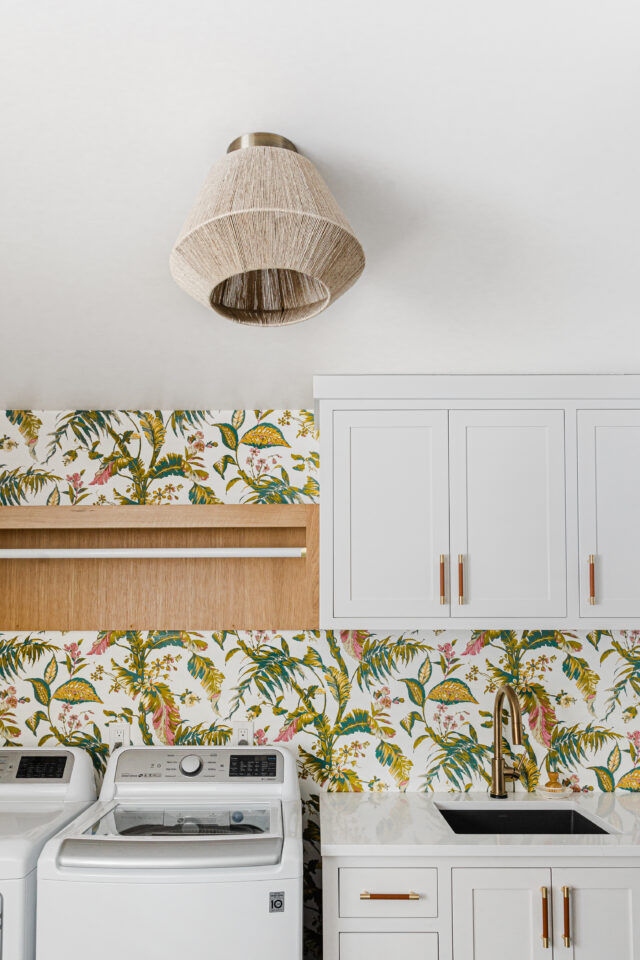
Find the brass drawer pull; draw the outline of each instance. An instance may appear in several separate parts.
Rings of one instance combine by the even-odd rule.
[[[562,887],[563,899],[564,925],[563,942],[565,947],[570,947],[570,889],[567,885]]]
[[[458,558],[458,601],[459,605],[464,604],[464,555],[459,553]]]
[[[591,554],[589,557],[589,605],[596,605],[595,582],[595,555]]]
[[[367,891],[360,892],[360,900],[379,900],[386,901],[390,900],[409,901],[416,901],[420,899],[420,894],[411,891],[407,893],[370,893]]]
[[[545,949],[549,948],[549,929],[548,906],[548,891],[546,886],[541,887],[542,903],[542,933],[541,937],[542,941],[542,945]]]
[[[445,577],[445,555],[440,553],[440,564],[439,568],[440,584],[440,604],[442,605],[446,604]]]

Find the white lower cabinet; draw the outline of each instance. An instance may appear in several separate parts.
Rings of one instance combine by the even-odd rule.
[[[452,869],[453,925],[453,960],[493,960],[515,956],[524,960],[626,960],[640,959],[640,870],[619,868],[533,868]],[[548,940],[544,939],[544,915],[547,911]]]
[[[544,945],[542,938],[542,888],[550,891],[550,870],[544,868],[526,869],[453,869],[452,895],[453,899],[453,955],[456,960],[501,960],[516,956],[521,960],[545,960],[551,952]]]
[[[553,960],[638,960],[640,956],[640,869],[610,868],[553,868],[551,872],[553,885]],[[563,942],[564,926],[564,887],[568,902],[568,946]]]
[[[349,932],[340,934],[340,960],[401,960],[438,960],[438,935],[433,933],[357,932]]]
[[[374,918],[432,918],[438,916],[438,870],[422,868],[381,868],[368,869],[344,868],[340,870],[339,885],[339,905],[341,917]]]
[[[476,867],[468,857],[464,862],[444,858],[324,857],[323,862],[323,910],[324,960],[611,960],[640,960],[640,860],[608,857],[601,866],[582,866],[576,857],[568,862],[552,857],[541,866],[539,860],[523,860],[522,864],[501,866],[501,857],[484,858]]]

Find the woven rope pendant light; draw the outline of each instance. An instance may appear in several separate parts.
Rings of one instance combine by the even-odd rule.
[[[296,147],[283,137],[265,132],[241,136],[230,145],[225,158],[213,166],[171,252],[170,267],[173,278],[190,296],[224,316],[245,324],[273,326],[299,322],[320,313],[356,281],[365,267],[364,252],[340,208],[312,163],[297,152]]]

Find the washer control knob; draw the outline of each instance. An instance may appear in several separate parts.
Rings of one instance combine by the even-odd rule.
[[[182,759],[180,763],[180,771],[186,776],[192,777],[198,775],[202,769],[202,760],[197,755],[189,754]]]

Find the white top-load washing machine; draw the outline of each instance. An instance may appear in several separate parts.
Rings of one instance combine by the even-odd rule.
[[[51,749],[12,747],[0,749],[0,957],[4,960],[33,960],[35,955],[36,901],[36,863],[43,846],[48,839],[94,801],[96,796],[93,768],[88,754],[77,748]]]
[[[286,750],[272,747],[126,747],[110,758],[99,800],[46,845],[38,863],[38,960],[140,960],[147,957],[156,960],[227,960],[300,960],[302,951],[302,853],[300,797],[294,758]]]

